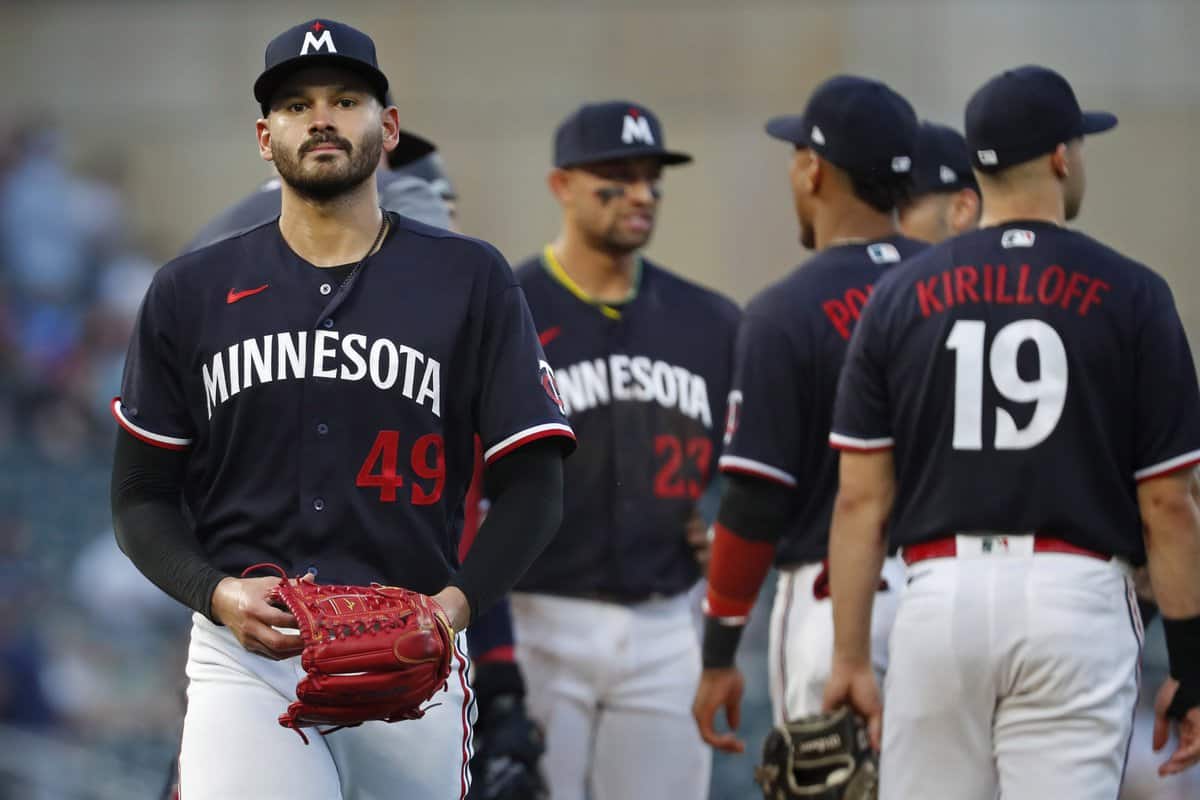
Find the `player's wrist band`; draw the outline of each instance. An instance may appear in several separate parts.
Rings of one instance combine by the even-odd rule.
[[[1167,711],[1168,716],[1175,719],[1182,719],[1190,709],[1200,706],[1200,616],[1179,620],[1168,619],[1164,616],[1163,620],[1168,652],[1170,676],[1179,682],[1179,687]]]
[[[702,649],[702,664],[705,669],[720,669],[734,666],[737,648],[745,626],[741,623],[731,624],[717,617],[706,617]]]

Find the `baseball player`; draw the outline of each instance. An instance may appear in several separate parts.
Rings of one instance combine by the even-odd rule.
[[[559,238],[516,269],[557,379],[564,406],[582,445],[565,470],[564,522],[552,543],[525,575],[511,597],[518,658],[529,684],[530,713],[545,727],[547,746],[544,768],[554,800],[603,800],[706,796],[711,758],[685,712],[700,673],[700,654],[688,593],[701,574],[693,548],[706,542],[688,534],[697,503],[713,472],[729,382],[738,312],[733,303],[672,273],[641,255],[653,232],[661,196],[661,169],[691,161],[690,156],[667,149],[659,118],[640,103],[617,101],[584,104],[558,126],[548,186],[563,210]]]
[[[1200,395],[1188,344],[1166,281],[1142,265],[1063,225],[1079,211],[1084,189],[1083,136],[1113,128],[1115,115],[1081,111],[1067,80],[1045,68],[1029,66],[1005,72],[978,89],[966,108],[966,137],[985,203],[980,230],[945,242],[901,265],[879,284],[856,329],[839,386],[830,442],[842,452],[830,547],[835,633],[834,665],[825,700],[828,709],[848,703],[870,720],[877,745],[882,720],[881,799],[1104,798],[1118,795],[1132,724],[1142,632],[1129,567],[1146,561],[1165,620],[1172,675],[1158,697],[1155,745],[1163,746],[1174,723],[1181,741],[1161,772],[1178,773],[1200,758],[1200,513],[1189,491],[1190,468],[1200,460]],[[870,660],[871,602],[889,531],[907,566],[908,583],[895,621],[883,710]]]
[[[852,330],[875,284],[900,261],[924,249],[924,244],[897,234],[892,216],[908,190],[918,122],[910,103],[879,81],[844,75],[831,78],[815,89],[802,115],[778,117],[767,122],[766,132],[795,146],[789,174],[802,244],[817,254],[790,275],[762,292],[748,304],[738,336],[736,371],[720,467],[727,481],[717,518],[705,607],[704,672],[692,709],[703,739],[718,749],[739,753],[744,747],[733,732],[717,734],[712,723],[722,707],[731,728],[737,728],[743,679],[733,660],[743,626],[772,561],[780,570],[768,640],[769,686],[776,726],[819,712],[833,643],[826,562],[829,523],[836,486],[837,455],[824,446],[838,377]],[[882,672],[886,667],[886,636],[902,581],[899,564],[889,564],[876,594],[877,627],[873,634],[873,665]]]
[[[435,146],[423,137],[401,130],[397,132],[397,147],[381,157],[380,168],[376,173],[380,205],[390,211],[436,227],[452,229],[453,221],[452,206],[446,201],[445,192],[453,190],[440,165]],[[219,213],[203,227],[182,250],[187,253],[250,230],[278,217],[281,209],[281,178],[275,175],[262,183],[256,190]],[[388,107],[392,105],[389,97],[384,99]]]
[[[468,789],[473,708],[460,632],[451,677],[420,720],[393,724],[371,722],[305,743],[276,722],[303,673],[296,619],[267,601],[279,577],[236,577],[262,561],[326,584],[396,584],[433,597],[456,632],[506,591],[554,533],[561,518],[562,455],[574,442],[520,288],[502,257],[485,243],[380,211],[374,174],[382,151],[396,146],[398,111],[383,104],[387,85],[369,36],[347,25],[320,18],[291,28],[271,41],[254,93],[263,112],[256,125],[260,152],[281,174],[281,213],[277,220],[176,259],[158,272],[144,302],[129,349],[122,395],[111,407],[120,426],[113,469],[113,513],[118,542],[147,578],[196,611],[188,662],[188,701],[180,756],[182,797],[194,798],[267,797],[311,798],[464,797]],[[460,565],[456,549],[476,432],[483,443],[492,490],[491,510],[468,557]]]
[[[474,753],[471,761],[472,785],[470,798],[489,800],[537,796],[540,784],[536,766],[542,750],[541,735],[524,711],[525,684],[514,661],[512,625],[506,598],[475,620],[466,635],[473,668],[472,680],[478,714],[473,734]],[[425,138],[399,130],[397,146],[381,160],[377,176],[380,204],[386,209],[430,225],[456,230],[457,195],[435,146]],[[281,202],[281,179],[276,175],[249,195],[223,211],[210,221],[183,251],[188,252],[247,231],[279,217]],[[478,528],[478,499],[471,499],[483,482],[482,451],[477,448],[477,468],[464,507],[460,557],[464,557]],[[178,767],[172,759],[170,785],[178,784]]]
[[[979,190],[970,165],[965,141],[962,135],[952,128],[924,121],[919,129],[912,173],[913,183],[911,196],[898,209],[899,229],[906,236],[931,243],[935,243],[976,228],[982,209]]]

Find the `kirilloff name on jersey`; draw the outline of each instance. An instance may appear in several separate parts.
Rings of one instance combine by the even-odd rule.
[[[618,401],[655,402],[665,408],[678,410],[685,415],[701,422],[707,429],[712,427],[711,409],[705,379],[682,367],[646,357],[614,354],[605,359],[599,358],[578,363],[554,372],[565,411],[568,415]]]
[[[212,417],[214,409],[239,393],[263,383],[311,377],[349,381],[369,381],[380,391],[396,391],[440,417],[440,362],[411,347],[383,338],[371,340],[363,334],[352,333],[343,335],[335,331],[301,331],[275,333],[237,343],[215,354],[201,369],[206,396],[208,417]]]
[[[922,316],[927,317],[964,304],[1030,305],[1057,306],[1065,310],[1074,310],[1079,316],[1086,316],[1091,309],[1102,304],[1103,295],[1112,289],[1107,282],[1078,271],[1068,271],[1061,266],[1051,265],[1036,270],[1026,263],[1018,266],[984,264],[980,266],[962,264],[915,283],[914,289]]]

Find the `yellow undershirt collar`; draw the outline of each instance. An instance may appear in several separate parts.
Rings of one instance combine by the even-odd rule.
[[[613,305],[602,302],[593,297],[575,282],[564,269],[554,253],[552,245],[548,244],[543,249],[543,266],[551,276],[555,280],[577,298],[583,302],[593,306],[610,319],[620,320],[622,316],[621,310]],[[642,273],[642,258],[638,256],[635,263],[635,271],[629,295],[617,305],[623,305],[629,303],[637,297]]]

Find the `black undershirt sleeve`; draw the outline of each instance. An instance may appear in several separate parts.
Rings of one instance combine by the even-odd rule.
[[[181,489],[188,454],[147,445],[121,429],[117,437],[111,488],[111,501],[116,539],[122,550],[147,578],[171,597],[210,618],[212,592],[226,574],[212,566],[192,532],[181,505]],[[534,442],[496,461],[487,471],[488,494],[493,498],[491,509],[461,570],[451,582],[467,595],[473,619],[504,595],[550,541],[562,520],[562,451],[555,442]]]
[[[110,491],[114,530],[118,545],[135,566],[152,582],[171,597],[212,620],[211,599],[216,586],[226,575],[209,562],[184,513],[182,505],[182,490],[188,452],[164,449],[142,442],[121,428],[117,434]]]
[[[796,489],[765,479],[734,473],[725,474],[726,481],[716,521],[745,540],[775,542],[780,540],[799,500]]]
[[[526,445],[490,464],[485,471],[485,493],[491,500],[490,508],[460,569],[449,583],[463,591],[468,600],[472,619],[477,618],[508,592],[552,539],[561,524],[563,511],[563,452],[559,443],[550,438]]]

